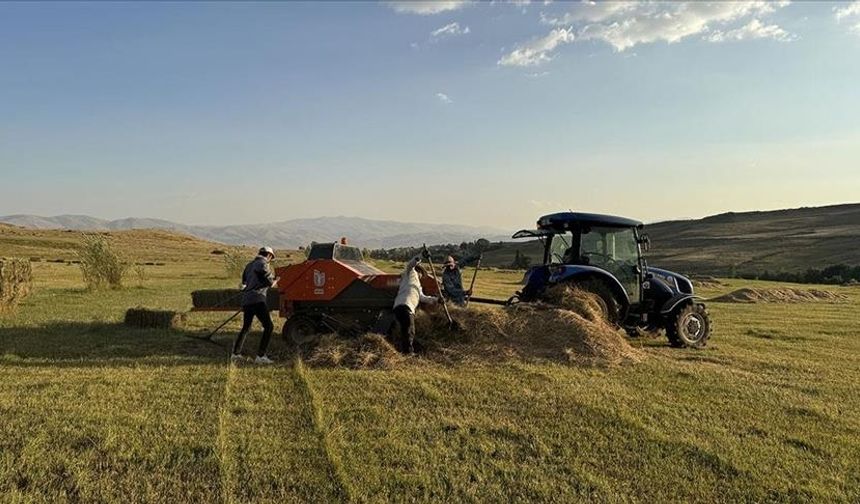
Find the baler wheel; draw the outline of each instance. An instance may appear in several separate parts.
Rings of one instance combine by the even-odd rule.
[[[293,315],[284,324],[282,333],[285,340],[294,344],[302,351],[306,351],[311,349],[315,346],[319,339],[320,333],[317,321],[311,317],[303,315]]]

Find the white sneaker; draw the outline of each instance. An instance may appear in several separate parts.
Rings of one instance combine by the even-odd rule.
[[[231,354],[231,361],[235,362],[240,361],[244,358],[243,357],[241,354],[237,354],[233,353],[235,354]]]
[[[275,362],[266,356],[257,356],[254,361],[255,364],[260,364],[267,365],[272,364]]]

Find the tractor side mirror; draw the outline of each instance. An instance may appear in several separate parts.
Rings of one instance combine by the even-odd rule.
[[[643,251],[648,251],[650,248],[650,239],[648,235],[644,234],[639,237],[639,243]]]

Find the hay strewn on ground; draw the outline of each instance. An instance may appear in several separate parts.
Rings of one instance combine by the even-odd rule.
[[[240,309],[242,305],[242,298],[240,289],[211,289],[194,291],[191,294],[193,307],[201,309]],[[267,299],[267,303],[270,310],[277,310],[279,307],[279,293],[277,289],[269,289]]]
[[[774,288],[742,288],[710,300],[714,302],[739,303],[789,303],[812,302],[840,302],[847,299],[846,295],[818,289],[801,289],[789,287],[776,287]]]
[[[691,282],[695,288],[717,288],[726,284],[716,278],[709,276],[696,276],[691,278]]]
[[[129,326],[144,328],[159,328],[174,329],[183,327],[185,319],[185,314],[173,311],[157,310],[151,310],[143,308],[133,308],[126,311],[124,323]]]
[[[311,366],[326,367],[345,367],[353,369],[386,369],[394,367],[404,361],[406,357],[398,352],[381,334],[368,333],[356,338],[344,339],[335,334],[325,335],[315,349],[305,358],[305,362]]]
[[[592,366],[620,365],[639,362],[645,356],[640,350],[633,348],[620,331],[599,319],[596,302],[589,294],[577,291],[565,294],[565,301],[578,311],[537,303],[521,304],[505,308],[474,307],[469,309],[452,308],[451,314],[461,327],[459,331],[449,331],[447,320],[441,310],[421,312],[416,316],[417,346],[422,347],[421,356],[430,361],[442,363],[496,361],[511,359],[552,361]],[[367,334],[359,338],[347,339],[332,335],[324,336],[317,347],[304,358],[312,366],[362,369],[391,368],[412,361],[403,356],[381,335]]]
[[[28,260],[17,258],[0,258],[0,310],[7,309],[15,306],[31,293],[33,276],[32,273],[32,266]]]

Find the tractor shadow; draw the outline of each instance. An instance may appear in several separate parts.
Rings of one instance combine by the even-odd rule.
[[[53,322],[37,326],[0,327],[0,363],[4,366],[56,366],[60,367],[139,366],[174,366],[228,363],[234,333],[219,334],[206,341],[207,331],[174,329],[145,329],[133,328],[120,323]],[[256,331],[252,331],[245,342],[245,353],[257,350],[260,334]],[[277,335],[273,335],[270,349],[283,354],[285,345]]]

